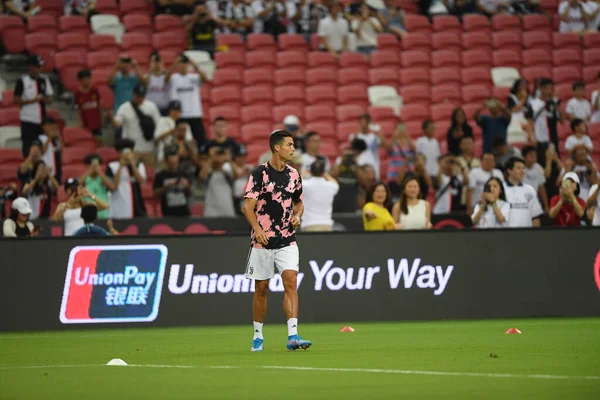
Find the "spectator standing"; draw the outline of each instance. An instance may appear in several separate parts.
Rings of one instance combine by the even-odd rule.
[[[75,102],[77,106],[80,126],[81,126],[91,131],[92,135],[100,142],[102,135],[102,117],[101,98],[98,89],[91,86],[91,73],[87,68],[78,72],[77,76],[79,83],[79,87],[75,92]]]
[[[108,78],[108,82],[113,92],[113,109],[114,113],[117,113],[120,107],[131,100],[134,88],[140,83],[141,71],[137,62],[127,55],[121,55],[111,70]],[[133,67],[134,73],[130,72]]]
[[[303,128],[298,117],[294,115],[287,115],[283,121],[284,128],[291,134],[294,141],[294,146],[296,151],[304,153],[306,150],[304,132]]]
[[[64,0],[64,15],[74,15],[85,16],[89,21],[92,16],[97,14],[95,10],[96,4],[96,0]]]
[[[511,112],[511,120],[508,128],[507,143],[521,142],[527,142],[528,140],[533,143],[536,142],[532,126],[526,117],[529,105],[530,95],[529,82],[525,79],[521,78],[516,80],[508,96],[507,107]]]
[[[81,178],[81,182],[90,194],[104,203],[109,204],[109,192],[112,192],[116,189],[113,182],[110,180],[102,170],[102,158],[97,154],[93,153],[87,155],[84,159],[84,164],[87,169],[83,176]],[[97,210],[97,218],[103,219],[108,219],[108,207],[105,209]]]
[[[339,185],[336,180],[326,173],[325,168],[325,163],[321,160],[317,160],[309,166],[310,178],[303,180],[304,208],[304,213],[302,217],[301,230],[309,232],[319,232],[332,231],[333,223],[332,215],[334,199],[339,190]]]
[[[172,139],[172,143],[167,147],[173,148],[178,152],[180,161],[180,167],[191,181],[197,174],[198,170],[201,166],[200,159],[198,155],[197,149],[193,140],[188,139],[189,131],[187,124],[180,119],[176,124],[174,136]]]
[[[393,219],[396,223],[396,229],[408,230],[419,229],[431,229],[432,225],[430,221],[431,217],[431,207],[429,203],[422,198],[419,181],[414,175],[407,175],[402,184],[402,193],[399,202],[393,205],[392,212]]]
[[[463,203],[463,191],[469,184],[469,176],[466,171],[459,172],[456,167],[456,160],[454,155],[450,154],[446,154],[440,158],[439,162],[438,175],[433,185],[436,190],[435,199],[433,210],[433,214],[445,214],[453,212],[465,211],[466,207]]]
[[[218,26],[215,20],[204,4],[198,4],[195,8],[193,13],[186,22],[185,27],[185,31],[189,37],[190,45],[190,49],[198,51],[205,51],[209,53],[212,59],[215,50],[216,36],[216,30]]]
[[[21,176],[22,180],[22,188],[21,192],[24,197],[26,196],[31,206],[33,211],[30,216],[30,220],[34,220],[40,218],[49,218],[52,198],[56,193],[60,184],[51,173],[49,168],[42,159],[34,163],[30,176],[29,174]]]
[[[209,157],[204,163],[199,175],[200,180],[204,182],[206,186],[205,205],[204,217],[235,217],[236,213],[234,208],[233,197],[233,181],[237,178],[234,174],[234,170],[229,163],[227,154],[223,148],[217,147],[214,155],[209,155]]]
[[[109,231],[104,230],[103,228],[99,227],[94,224],[98,217],[98,210],[96,206],[92,204],[87,204],[82,206],[81,211],[81,217],[84,221],[84,225],[73,234],[73,236],[103,236],[118,235],[118,231],[114,227],[111,220],[107,220],[107,226],[109,229]]]
[[[360,139],[364,141],[367,146],[367,150],[370,154],[369,158],[370,158],[369,162],[374,168],[376,177],[380,177],[380,164],[379,149],[382,139],[381,131],[379,126],[371,123],[371,118],[369,114],[365,114],[360,117],[359,124],[359,131],[355,134],[350,135],[349,140]],[[358,160],[359,165],[365,165]]]
[[[593,218],[590,218],[593,226],[600,226],[600,185],[597,183],[591,187],[587,201],[587,209],[592,210],[593,214]]]
[[[397,124],[392,139],[386,139],[384,137],[382,142],[388,153],[387,182],[393,197],[399,196],[402,191],[402,185],[405,173],[413,169],[413,165],[415,161],[416,149],[415,143],[410,139],[403,123]]]
[[[253,0],[251,5],[255,19],[254,22],[254,33],[264,33],[273,35],[276,39],[279,34],[282,34],[288,32],[288,28],[286,24],[288,20],[294,17],[296,12],[295,8],[295,4],[284,0],[270,0],[266,1],[260,0]]]
[[[144,163],[136,161],[133,151],[135,145],[134,142],[128,139],[122,139],[115,142],[115,147],[119,154],[119,160],[111,162],[107,165],[106,176],[113,181],[114,189],[111,195],[111,200],[109,210],[109,217],[113,219],[127,219],[146,216],[146,209],[141,190],[141,186],[146,180],[146,169]]]
[[[17,171],[17,176],[20,181],[24,184],[28,182],[36,175],[33,171],[37,162],[42,160],[42,145],[39,140],[35,140],[30,146],[28,155]]]
[[[510,204],[506,201],[506,197],[504,187],[502,180],[496,177],[492,177],[485,183],[483,192],[481,194],[481,198],[477,203],[471,215],[472,223],[478,228],[499,228],[506,227],[510,214]]]
[[[59,204],[52,218],[53,221],[64,221],[64,236],[71,236],[84,225],[84,221],[81,215],[83,206],[90,204],[96,206],[101,210],[107,209],[108,205],[90,193],[85,187],[81,186],[79,180],[70,177],[63,186],[68,197],[67,201]],[[91,199],[91,202],[86,199],[87,198]]]
[[[546,214],[550,210],[549,205],[549,198],[547,195],[545,186],[546,180],[544,170],[541,165],[537,163],[537,152],[534,146],[527,146],[523,148],[522,153],[525,164],[525,175],[523,179],[523,183],[528,184],[533,187],[536,192]]]
[[[586,30],[586,25],[589,19],[589,15],[586,9],[585,3],[579,0],[567,0],[561,2],[559,5],[558,12],[560,19],[559,31],[564,33],[571,32],[580,33]]]
[[[320,39],[321,49],[328,52],[336,57],[339,54],[348,50],[348,36],[350,32],[349,23],[341,14],[341,9],[338,2],[334,1],[330,8],[330,15],[320,20],[318,26],[318,35]]]
[[[394,0],[386,0],[385,3],[386,7],[380,10],[378,14],[378,18],[381,24],[387,32],[394,33],[399,40],[408,35],[405,25],[404,17],[404,13],[402,9],[398,6]]]
[[[243,0],[232,0],[227,3],[224,16],[225,20],[225,31],[229,33],[236,33],[241,35],[244,37],[248,34],[252,33],[254,22],[254,13],[252,7]]]
[[[587,125],[583,119],[576,118],[572,120],[570,125],[572,130],[573,134],[568,137],[565,143],[565,149],[568,153],[572,153],[575,148],[581,146],[585,147],[587,151],[591,153],[593,149],[593,143],[590,137],[586,134],[587,130]]]
[[[157,154],[158,162],[162,163],[164,159],[164,150],[166,147],[176,143],[177,128],[185,130],[185,142],[192,142],[193,138],[188,124],[180,120],[181,112],[181,103],[176,100],[170,102],[168,107],[169,111],[168,116],[161,118],[156,128],[154,143],[157,149]]]
[[[581,217],[584,215],[585,201],[579,197],[579,177],[573,172],[569,172],[563,176],[562,183],[559,190],[560,195],[555,195],[551,200],[551,207],[549,216],[554,226],[581,226]]]
[[[22,17],[25,22],[31,16],[38,14],[40,10],[40,6],[35,6],[35,1],[21,0],[4,0],[2,3],[3,8],[8,15],[14,15]]]
[[[335,213],[353,213],[357,211],[360,186],[366,180],[363,172],[358,164],[358,157],[362,150],[356,146],[360,141],[364,149],[366,149],[365,141],[359,140],[355,141],[352,148],[344,150],[341,156],[337,159],[331,172],[331,176],[338,181],[340,189],[334,200],[333,209]]]
[[[541,78],[538,82],[539,97],[531,96],[529,103],[530,106],[526,115],[533,127],[534,135],[538,150],[538,158],[541,163],[545,163],[545,151],[548,147],[549,143],[553,143],[557,152],[559,148],[557,126],[558,122],[562,123],[564,118],[559,108],[560,104],[560,100],[556,99],[553,93],[554,87],[552,80],[548,78]]]
[[[320,153],[321,141],[320,136],[317,132],[311,131],[306,134],[305,137],[306,152],[302,153],[302,170],[308,172],[311,170],[311,166],[314,162],[319,161],[323,161],[325,168],[325,172],[329,172],[331,166],[328,158]]]
[[[178,100],[182,108],[182,113],[181,117],[189,124],[193,137],[199,148],[205,145],[206,139],[205,131],[203,123],[203,113],[200,92],[200,87],[207,78],[203,71],[199,69],[195,63],[190,61],[186,55],[181,55],[175,60],[167,73],[166,81],[170,86],[170,96],[171,100]],[[195,73],[188,73],[191,66]]]
[[[46,105],[51,102],[51,98],[54,93],[52,87],[48,78],[41,75],[41,67],[44,62],[38,55],[33,54],[27,57],[28,74],[22,76],[17,80],[14,92],[14,104],[20,107],[20,124],[23,156],[26,157],[29,153],[29,148],[33,141],[37,140],[42,133],[41,123],[46,117]]]
[[[451,125],[448,129],[447,134],[448,151],[457,156],[461,155],[460,142],[463,137],[468,137],[473,138],[473,131],[467,121],[465,113],[462,107],[458,107],[453,110],[451,121]]]
[[[162,14],[168,14],[182,16],[188,15],[192,13],[196,0],[153,0],[155,15]]]
[[[62,175],[62,152],[64,145],[58,126],[53,118],[47,116],[42,123],[42,128],[43,134],[39,136],[39,139],[42,144],[42,159],[50,169],[52,175],[56,177],[57,181],[60,182]]]
[[[309,43],[310,40],[310,35],[317,32],[319,21],[329,15],[329,10],[323,5],[311,0],[297,0],[296,3],[297,12],[292,20],[294,24],[293,27],[295,33],[302,34]]]
[[[544,174],[546,179],[545,188],[548,198],[551,199],[554,195],[558,194],[558,187],[556,183],[563,167],[559,157],[554,148],[554,146],[551,142],[545,153]]]
[[[590,121],[593,123],[600,122],[600,71],[598,74],[598,82],[599,80],[598,88],[592,92],[591,100],[592,114]],[[597,12],[600,19],[600,7]],[[594,3],[597,4],[599,3]],[[599,28],[600,30],[600,25]]]
[[[457,158],[457,162],[460,167],[465,170],[470,171],[474,168],[477,168],[481,166],[481,160],[474,155],[474,141],[472,137],[467,136],[463,136],[460,140],[459,144],[460,154]]]
[[[507,129],[511,119],[511,113],[506,106],[496,99],[490,99],[485,102],[475,112],[473,118],[482,129],[483,143],[483,152],[491,152],[494,139],[498,137],[507,138]],[[489,111],[490,115],[481,115],[481,112],[486,109]]]
[[[591,117],[592,111],[590,102],[585,98],[585,84],[582,82],[575,82],[572,87],[574,97],[567,102],[565,110],[568,118],[570,120],[577,118],[581,119],[585,121],[589,121]]]
[[[507,161],[506,168],[508,176],[505,189],[506,193],[506,200],[511,204],[511,209],[508,221],[508,227],[540,227],[540,217],[543,213],[534,188],[527,184],[523,183],[525,172],[525,164],[523,159],[515,157]]]
[[[38,232],[33,223],[28,220],[33,211],[27,199],[22,197],[19,197],[12,202],[10,217],[3,221],[3,237],[26,237],[37,236]]]
[[[577,147],[574,151],[571,159],[568,159],[564,164],[564,168],[561,170],[559,178],[556,183],[558,187],[561,183],[564,175],[569,172],[573,172],[577,174],[579,178],[580,197],[585,200],[587,200],[591,186],[598,182],[598,169],[594,162],[588,158],[587,150],[582,147]]]
[[[150,55],[150,64],[148,72],[144,78],[144,83],[148,88],[146,98],[157,106],[162,116],[167,116],[169,112],[169,88],[166,82],[166,74],[160,54],[156,51]]]
[[[589,17],[587,25],[587,30],[594,32],[600,30],[600,0],[589,0],[586,4]]]
[[[508,160],[514,157],[521,157],[522,155],[520,150],[516,147],[508,145],[505,138],[499,137],[492,142],[492,153],[495,157],[496,163],[496,168],[502,171],[505,171],[505,165]]]
[[[242,204],[246,186],[251,173],[253,169],[252,165],[247,163],[247,150],[245,145],[241,144],[234,149],[232,157],[232,167],[234,171],[234,175],[237,176],[233,185],[234,207],[237,215],[243,215],[242,210]]]
[[[425,120],[422,124],[422,136],[419,137],[416,142],[416,152],[419,153],[424,154],[427,160],[426,169],[430,176],[434,176],[438,175],[439,169],[438,161],[441,155],[440,146],[438,140],[434,137],[435,131],[435,127],[433,121],[429,120]]]
[[[233,152],[233,150],[238,146],[235,140],[228,136],[227,131],[227,121],[224,117],[220,116],[213,121],[213,134],[214,138],[209,141],[206,146],[207,153],[213,153],[210,155],[214,155],[214,152],[218,149],[223,149],[226,153],[230,159]]]
[[[495,164],[495,156],[491,153],[484,153],[482,158],[481,167],[471,169],[468,173],[469,178],[468,181],[468,187],[466,196],[467,212],[470,216],[471,215],[476,204],[480,202],[482,197],[481,196],[484,191],[485,185],[493,176],[503,181],[504,177],[501,170],[494,168]]]
[[[352,20],[351,26],[352,30],[357,36],[357,51],[368,56],[374,51],[377,50],[377,34],[383,31],[382,25],[376,17],[375,11],[370,11],[367,5],[364,3],[360,9],[360,15]]]
[[[190,215],[189,200],[191,193],[191,185],[185,174],[180,167],[180,161],[177,149],[167,148],[165,155],[166,169],[161,170],[155,177],[153,188],[155,198],[161,200],[161,211],[163,216],[183,217]]]
[[[378,181],[369,188],[366,198],[366,203],[362,210],[363,222],[365,231],[375,231],[392,230],[396,229],[396,225],[392,216],[389,211],[392,205],[391,202],[391,194],[385,182]]]

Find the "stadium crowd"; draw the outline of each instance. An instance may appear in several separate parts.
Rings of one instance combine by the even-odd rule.
[[[572,96],[564,105],[551,76],[518,77],[506,97],[486,96],[476,104],[452,104],[442,135],[436,127],[439,121],[426,116],[416,124],[403,122],[412,109],[407,98],[394,124],[380,124],[368,107],[344,120],[355,127],[334,151],[323,141],[323,132],[307,128],[302,115],[287,113],[274,125],[292,133],[297,152],[291,163],[303,176],[306,207],[302,230],[332,230],[332,213],[361,213],[366,230],[430,229],[432,214],[467,213],[477,227],[532,227],[545,221],[557,226],[600,225],[599,172],[593,157],[598,152],[597,127],[592,140],[590,126],[600,123],[600,70],[593,91],[582,80],[571,81]],[[182,217],[201,214],[206,217],[233,217],[240,215],[246,183],[253,168],[272,157],[267,145],[269,131],[261,131],[262,155],[255,154],[258,148],[240,141],[239,125],[224,114],[206,115],[202,89],[204,83],[218,84],[185,52],[179,52],[167,63],[160,51],[154,50],[143,60],[122,51],[107,73],[106,80],[111,90],[112,108],[103,107],[103,95],[94,84],[95,71],[85,68],[76,70],[77,86],[73,91],[80,127],[92,135],[94,145],[84,154],[72,154],[67,146],[62,121],[47,110],[55,96],[52,83],[42,71],[45,57],[32,53],[27,56],[27,73],[16,81],[13,104],[18,107],[22,157],[13,179],[1,188],[3,214],[5,200],[13,204],[5,225],[4,236],[13,236],[36,231],[31,221],[46,218],[64,222],[66,235],[89,233],[95,219],[124,219],[156,215]],[[310,0],[230,1],[154,0],[153,13],[180,16],[191,50],[207,52],[211,56],[232,50],[218,46],[219,34],[271,34],[275,39],[284,34],[302,34],[308,43],[318,36],[317,48],[339,60],[350,51],[362,53],[367,60],[377,52],[379,34],[392,33],[401,43],[416,35],[408,31],[403,9],[395,1],[369,0],[343,4],[334,1],[314,2]],[[486,16],[540,14],[552,21],[537,1],[434,1],[404,2],[427,16],[482,14]],[[600,23],[599,2],[568,0],[558,5],[559,32],[597,31]],[[2,12],[16,15],[26,20],[45,11],[36,1],[2,1]],[[64,0],[64,13],[93,19],[102,1]],[[114,151],[103,146],[114,133]],[[74,175],[71,157],[82,160]],[[571,131],[565,141],[561,134],[565,126]],[[96,213],[88,212],[91,205],[96,205]]]

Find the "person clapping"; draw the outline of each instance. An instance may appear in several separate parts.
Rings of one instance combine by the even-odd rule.
[[[492,176],[485,184],[483,193],[481,195],[481,201],[476,204],[471,218],[474,225],[478,228],[498,228],[505,227],[510,214],[510,203],[507,203],[503,184],[501,179]]]
[[[584,200],[579,197],[580,191],[580,181],[578,175],[573,172],[568,172],[563,176],[561,186],[559,190],[559,194],[552,197],[549,216],[554,226],[577,226],[581,224],[581,218],[584,213],[585,204]]]

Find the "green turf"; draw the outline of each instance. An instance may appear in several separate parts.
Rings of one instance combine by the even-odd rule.
[[[600,399],[600,379],[536,379],[523,376],[534,374],[569,376],[600,376],[600,319],[531,319],[464,322],[353,324],[355,333],[338,333],[341,324],[300,324],[301,334],[314,342],[314,347],[306,351],[289,352],[285,351],[286,331],[283,325],[265,325],[265,352],[249,353],[252,327],[227,327],[164,329],[143,329],[11,334],[0,333],[0,399],[86,399],[308,399],[507,399]],[[456,372],[476,372],[520,375],[516,377],[452,376],[418,375],[353,371],[319,371],[266,369],[262,366],[289,366]],[[23,369],[16,366],[91,365],[104,364],[113,358],[121,358],[131,364],[152,364],[196,366],[188,369],[146,368],[94,366],[88,367]],[[522,330],[522,335],[505,335],[504,330],[514,326]],[[214,369],[209,366],[236,366],[236,369]]]

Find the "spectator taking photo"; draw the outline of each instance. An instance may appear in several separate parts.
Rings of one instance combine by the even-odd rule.
[[[577,226],[581,225],[581,219],[584,214],[585,204],[584,200],[579,197],[580,188],[579,185],[579,178],[577,174],[573,172],[569,172],[564,175],[562,181],[559,191],[559,195],[554,196],[551,200],[549,216],[554,226]]]
[[[326,172],[326,164],[321,160],[317,160],[310,165],[310,177],[303,181],[304,202],[304,212],[301,227],[303,231],[318,232],[332,231],[333,223],[332,215],[334,199],[339,190],[339,183]]]
[[[169,146],[165,151],[164,159],[167,167],[161,171],[155,176],[154,185],[154,197],[161,200],[161,211],[163,216],[168,216],[181,217],[190,215],[189,200],[191,193],[191,185],[185,174],[180,167],[180,160],[177,146]]]
[[[497,177],[491,177],[485,184],[480,199],[475,206],[474,211],[471,216],[473,224],[478,228],[499,228],[506,227],[510,214],[511,205],[506,200],[504,185],[502,180]]]

